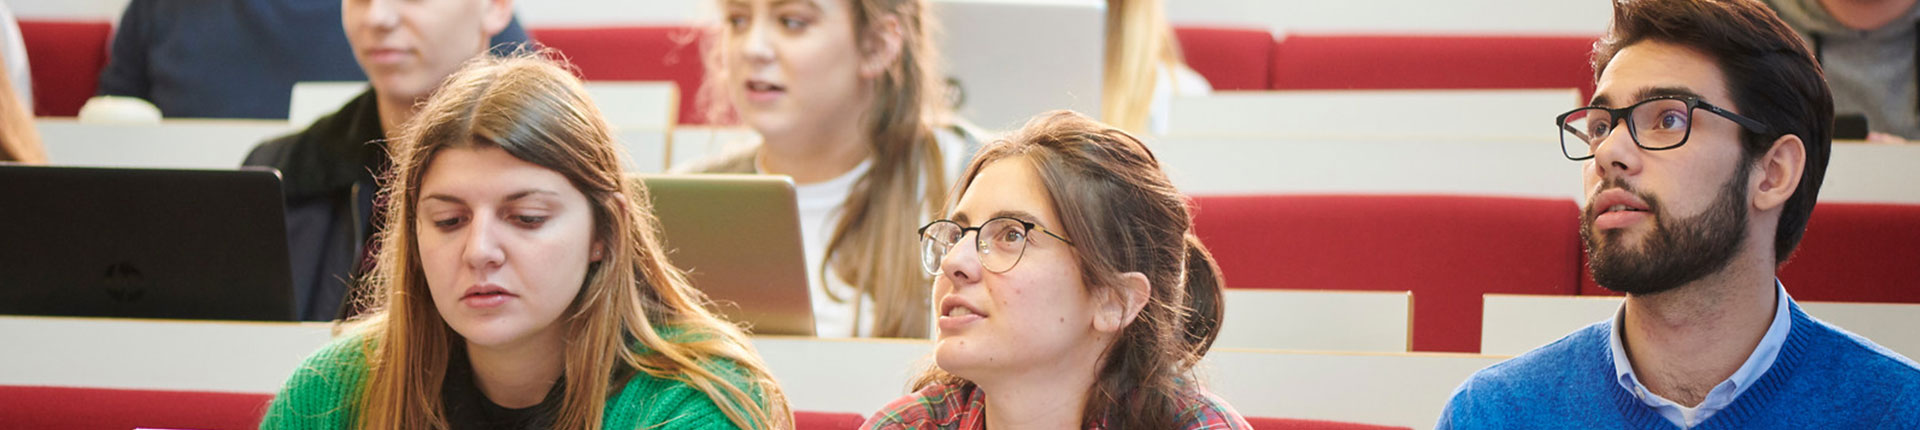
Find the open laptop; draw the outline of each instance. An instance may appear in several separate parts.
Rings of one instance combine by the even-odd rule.
[[[986,129],[997,131],[1015,130],[1038,113],[1059,109],[1070,109],[1095,117],[1100,114],[1104,67],[1106,4],[1105,0],[941,0],[932,2],[932,11],[939,24],[936,35],[951,83],[959,90],[957,114]]]
[[[0,165],[0,226],[0,314],[107,317],[289,321],[295,318],[280,178],[270,170],[158,170]]]
[[[699,174],[695,175],[636,175],[648,188],[653,211],[659,222],[670,262],[688,273],[693,286],[705,292],[729,320],[747,323],[753,334],[814,336],[814,321],[795,193],[791,180],[784,176]]]

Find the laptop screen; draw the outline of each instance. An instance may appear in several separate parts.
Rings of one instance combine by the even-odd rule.
[[[0,314],[111,317],[250,320],[293,320],[294,312],[280,179],[275,172],[258,170],[156,170],[0,165],[0,230],[0,304]]]

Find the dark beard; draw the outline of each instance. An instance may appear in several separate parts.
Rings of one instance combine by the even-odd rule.
[[[1591,207],[1582,216],[1580,234],[1590,258],[1589,266],[1595,281],[1605,288],[1626,294],[1643,296],[1661,293],[1698,280],[1728,266],[1746,238],[1748,218],[1746,207],[1748,196],[1745,185],[1750,168],[1749,163],[1741,163],[1736,173],[1724,186],[1716,202],[1700,214],[1685,219],[1677,219],[1664,212],[1657,197],[1626,189],[1644,200],[1652,213],[1657,214],[1655,227],[1635,250],[1622,243],[1623,229],[1604,231],[1604,240],[1597,237],[1591,226],[1597,214]]]

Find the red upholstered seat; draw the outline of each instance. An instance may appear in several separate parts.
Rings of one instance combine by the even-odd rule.
[[[1580,88],[1584,97],[1591,96],[1593,75],[1588,57],[1596,37],[1558,36],[1325,35],[1295,34],[1283,37],[1275,46],[1269,84],[1272,89],[1300,90],[1319,89],[1483,89]]]
[[[1258,418],[1250,417],[1246,420],[1256,430],[1412,430],[1408,427],[1388,426],[1331,421],[1279,418]]]
[[[558,50],[572,61],[579,69],[583,79],[591,81],[674,81],[680,90],[679,122],[683,124],[705,124],[706,116],[696,108],[697,95],[703,76],[699,29],[685,26],[617,26],[613,27],[546,28],[529,28],[530,36],[540,43]]]
[[[1208,80],[1214,90],[1268,90],[1270,57],[1274,42],[1271,34],[1267,30],[1230,28],[1200,27],[1177,27],[1175,31],[1185,60],[1189,66]]]
[[[864,416],[852,413],[842,413],[795,411],[795,430],[856,430],[864,423]]]
[[[224,429],[257,429],[271,398],[270,394],[201,392],[0,385],[0,423],[0,428],[88,430],[124,430],[136,428]]]
[[[39,116],[75,116],[88,99],[96,93],[101,72],[107,64],[112,26],[110,22],[70,22],[22,20],[19,24],[31,69],[35,114]]]
[[[1812,301],[1920,303],[1920,288],[1912,287],[1920,277],[1920,205],[1849,203],[1820,203],[1816,208],[1800,245],[1788,263],[1780,269],[1779,278],[1796,300]],[[1582,282],[1581,294],[1618,295],[1595,284],[1589,277]]]
[[[1413,291],[1413,349],[1421,351],[1478,352],[1483,293],[1527,294],[1574,294],[1577,289],[1578,265],[1577,208],[1571,200],[1522,198],[1415,195],[1266,195],[1196,197],[1195,231],[1215,255],[1229,287],[1246,288]]]

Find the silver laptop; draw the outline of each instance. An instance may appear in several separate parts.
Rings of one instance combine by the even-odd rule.
[[[693,285],[706,293],[729,320],[746,323],[753,334],[814,336],[814,321],[795,193],[793,184],[786,176],[697,174],[693,175],[635,175],[647,186],[655,215],[661,226],[670,262],[688,273]]]
[[[1106,4],[1105,0],[941,0],[933,2],[932,11],[940,27],[936,34],[951,82],[959,90],[957,114],[981,127],[995,131],[1014,130],[1039,113],[1059,109],[1071,109],[1094,117],[1100,114],[1104,67]]]
[[[280,178],[271,170],[164,170],[26,166],[0,164],[0,212],[0,314],[107,317],[291,321],[295,317]]]

